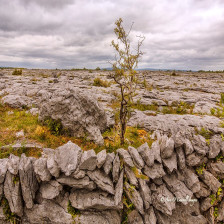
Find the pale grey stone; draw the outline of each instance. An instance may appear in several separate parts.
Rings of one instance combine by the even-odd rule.
[[[184,169],[186,165],[184,151],[182,147],[178,147],[180,148],[176,148],[177,160],[178,168],[182,170]]]
[[[104,173],[100,170],[98,169],[94,171],[87,171],[87,174],[90,178],[92,180],[96,183],[98,187],[107,192],[111,194],[114,194],[114,189],[112,180],[109,177],[109,176]]]
[[[58,165],[63,173],[65,173],[66,176],[68,176],[73,172],[76,170],[80,161],[82,152],[81,148],[77,145],[69,141],[69,142],[59,147],[55,150],[55,158]]]
[[[152,206],[150,206],[150,208],[146,210],[144,217],[144,220],[145,224],[157,224],[157,220],[156,216],[154,212],[154,210]]]
[[[5,159],[0,159],[0,183],[1,185],[4,181],[8,166],[7,167],[8,159],[4,158]]]
[[[145,143],[136,149],[138,150],[138,151],[142,158],[146,164],[146,165],[151,166],[153,166],[154,162],[154,158],[153,149],[150,150],[150,149],[147,143]]]
[[[135,210],[131,211],[128,215],[128,218],[127,223],[130,224],[144,224],[143,220],[141,216],[137,210]]]
[[[144,207],[145,209],[149,209],[151,202],[151,191],[148,185],[148,181],[147,180],[139,179],[139,188],[140,194],[142,198],[144,203]]]
[[[159,178],[164,176],[165,174],[162,164],[156,163],[151,167],[149,167],[145,165],[143,172],[146,175],[150,178],[153,179]]]
[[[121,148],[117,150],[117,154],[118,152],[119,154],[122,158],[123,159],[125,164],[126,164],[130,167],[134,167],[134,165],[131,157],[127,150],[125,150]]]
[[[118,153],[117,153],[113,162],[112,172],[113,182],[117,183],[116,182],[118,181],[120,170],[120,161]]]
[[[195,193],[195,196],[198,198],[205,197],[209,197],[207,196],[211,195],[211,191],[207,185],[206,185],[202,182],[200,182],[200,190],[199,191]]]
[[[44,199],[53,199],[59,195],[63,188],[61,184],[60,184],[56,181],[54,180],[50,180],[52,181],[42,183],[39,190],[41,194]]]
[[[31,158],[25,156],[25,154],[22,154],[21,157],[19,167],[19,177],[21,185],[23,199],[27,208],[32,208],[33,206],[36,192],[38,189],[38,182],[35,173],[34,174],[33,162]]]
[[[40,158],[36,160],[33,165],[34,167],[34,171],[37,177],[42,181],[50,181],[51,177],[52,177],[48,169],[47,168],[47,158]]]
[[[125,183],[125,187],[124,189],[129,199],[134,205],[136,209],[140,212],[140,214],[144,215],[144,208],[143,201],[141,197],[139,192],[134,188],[130,186],[126,181]]]
[[[189,139],[185,139],[184,146],[184,150],[186,155],[189,155],[193,153],[194,149],[190,140]]]
[[[173,155],[174,149],[174,142],[173,138],[169,138],[165,135],[163,135],[161,139],[160,148],[160,153],[162,158],[165,159],[169,158]]]
[[[80,179],[76,179],[72,177],[64,176],[66,175],[64,175],[58,176],[60,177],[56,179],[56,180],[63,185],[66,185],[76,189],[80,189],[84,188],[85,189],[92,190],[96,188],[96,186],[94,182],[90,180],[88,176],[83,177],[85,178]]]
[[[97,159],[95,151],[92,149],[93,150],[84,151],[82,154],[81,160],[79,165],[79,169],[84,170],[94,170],[96,167],[97,163]]]
[[[7,171],[4,184],[4,194],[6,198],[8,201],[11,212],[12,212],[21,217],[23,214],[23,206],[22,199],[20,182],[17,176],[14,175]]]
[[[58,176],[59,178],[60,173],[60,169],[56,161],[55,160],[55,156],[54,154],[50,154],[47,158],[47,167],[51,175],[57,178]]]
[[[170,173],[171,173],[175,170],[177,170],[177,158],[176,153],[173,153],[171,157],[166,159],[162,158],[164,159],[162,159],[164,167],[166,167],[169,174]]]
[[[128,181],[129,179],[130,184],[136,186],[134,187],[138,187],[138,181],[136,177],[134,172],[133,172],[132,168],[128,167],[130,166],[125,165],[124,167],[126,176],[127,176]],[[136,167],[135,169],[137,169]]]
[[[14,155],[15,154],[10,154],[7,165],[8,166],[8,170],[11,174],[16,175],[18,174],[19,166],[20,159],[19,157]]]
[[[221,151],[222,139],[220,135],[217,135],[213,136],[210,140],[209,149],[209,153],[208,157],[211,159],[215,158],[220,152]]]
[[[204,213],[206,211],[213,206],[212,202],[212,198],[208,197],[208,198],[203,199],[200,204],[201,209]]]
[[[193,135],[193,139],[192,137],[191,142],[195,151],[199,154],[202,155],[206,155],[209,150],[208,146],[207,145],[206,140],[203,136],[199,135]]]
[[[131,156],[135,165],[138,169],[142,169],[144,166],[144,162],[138,151],[134,147],[130,146],[128,148],[129,153]]]
[[[124,171],[122,170],[120,174],[120,176],[117,183],[115,188],[115,192],[114,199],[115,205],[118,205],[123,206],[122,200],[123,190],[123,181]]]
[[[81,179],[85,177],[86,173],[86,171],[77,169],[76,170],[75,172],[71,174],[72,177],[76,179]]]
[[[103,166],[104,171],[107,175],[111,172],[112,168],[113,161],[115,157],[114,151],[113,153],[107,153],[106,161],[105,162]]]
[[[104,150],[100,151],[97,155],[97,167],[100,168],[102,167],[106,160],[107,155],[106,150],[105,148]]]

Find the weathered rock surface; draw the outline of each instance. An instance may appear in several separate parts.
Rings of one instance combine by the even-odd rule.
[[[146,165],[151,166],[153,166],[154,162],[154,157],[153,150],[150,150],[150,149],[147,143],[144,143],[144,144],[137,148],[137,149],[139,153],[143,159],[145,161]]]
[[[108,193],[101,191],[93,191],[91,192],[83,190],[76,190],[72,191],[69,197],[69,199],[71,202],[72,206],[78,209],[83,210],[95,209],[96,210],[108,210],[112,209],[117,210],[121,209],[119,206],[115,205],[114,201],[112,197],[108,195]]]
[[[131,211],[128,215],[128,219],[127,222],[130,224],[144,224],[143,220],[141,216],[137,210],[135,210]]]
[[[11,94],[7,95],[2,98],[3,103],[8,105],[13,108],[18,108],[22,109],[30,105],[30,99],[28,97],[19,95]]]
[[[138,187],[138,181],[135,174],[131,168],[129,166],[125,165],[124,169],[125,167],[125,173],[127,177],[128,181],[129,179],[130,184],[136,186],[134,187]]]
[[[1,185],[4,181],[7,170],[7,167],[8,159],[0,159],[0,183]]]
[[[134,188],[132,187],[126,182],[125,184],[125,188],[124,189],[130,201],[134,204],[135,208],[139,211],[139,213],[143,215],[144,213],[143,201],[141,197],[139,192]]]
[[[42,181],[50,181],[51,177],[52,177],[48,169],[47,168],[47,158],[42,158],[42,157],[38,159],[34,162],[33,167],[34,165],[34,171],[37,177]]]
[[[44,199],[53,199],[59,195],[63,188],[61,184],[60,184],[56,181],[54,180],[49,181],[51,182],[46,182],[41,184],[39,191],[40,191],[41,195]]]
[[[48,223],[61,224],[63,221],[63,224],[72,224],[73,222],[72,216],[66,212],[63,208],[51,200],[45,200],[40,204],[35,204],[32,209],[25,209],[25,215],[27,216],[29,223],[33,224]]]
[[[79,163],[81,158],[82,152],[81,148],[75,144],[69,141],[68,143],[59,147],[55,150],[55,157],[56,161],[62,172],[64,172],[66,176],[68,176],[73,172],[75,171],[78,166]]]
[[[120,161],[118,153],[117,153],[113,162],[113,167],[112,172],[113,182],[117,183],[116,182],[118,181],[120,170]]]
[[[219,136],[216,135],[214,136],[210,139],[209,150],[209,158],[213,159],[214,158],[217,156],[218,156],[218,155],[221,150],[222,144],[222,140],[221,136],[217,135]]]
[[[139,179],[139,188],[140,194],[143,200],[145,209],[149,209],[151,202],[151,191],[148,185],[148,181],[141,179]]]
[[[55,160],[55,156],[56,155],[52,154],[48,156],[47,159],[47,167],[51,175],[57,178],[58,176],[59,178],[60,173],[60,169],[56,161]]]
[[[76,179],[72,177],[64,176],[66,175],[61,175],[58,179],[57,177],[57,181],[63,185],[66,185],[76,189],[83,189],[83,188],[85,189],[92,190],[96,188],[96,186],[94,182],[90,180],[88,176],[84,176],[86,177],[80,179]]]
[[[103,166],[104,171],[107,175],[111,172],[112,168],[113,161],[115,157],[115,154],[113,153],[108,153],[106,159],[106,160]]]
[[[30,157],[26,157],[25,154],[22,154],[20,161],[19,168],[19,177],[21,185],[23,199],[27,208],[32,208],[33,206],[36,192],[38,189],[39,188],[38,183],[36,176],[34,172],[33,163],[32,159]]]
[[[153,165],[155,166],[149,167],[145,165],[143,173],[149,177],[149,178],[154,179],[159,178],[164,176],[165,174],[162,164],[156,163]]]
[[[144,216],[144,222],[147,224],[155,224],[157,223],[157,219],[155,214],[154,211],[153,207],[152,206],[148,209],[147,210]]]
[[[97,163],[97,159],[95,151],[92,149],[93,150],[84,151],[82,154],[81,160],[79,165],[79,169],[84,170],[94,170],[96,167]]]
[[[169,138],[165,135],[163,135],[161,139],[160,149],[161,153],[161,157],[164,159],[170,158],[173,154],[174,150],[174,142],[173,138]]]
[[[7,171],[4,184],[4,194],[9,204],[11,212],[12,212],[21,217],[23,214],[23,204],[22,199],[20,182],[18,177],[12,174],[8,171]]]
[[[165,168],[166,166],[168,173],[171,173],[175,170],[177,170],[177,158],[176,153],[173,153],[170,158],[164,159],[163,157],[162,161]]]
[[[116,206],[118,206],[118,205],[122,207],[123,206],[122,202],[123,188],[123,181],[124,171],[122,170],[120,174],[120,176],[116,185],[115,190],[114,201]]]
[[[117,154],[118,152],[119,154],[127,165],[130,167],[134,167],[134,164],[130,155],[127,150],[125,150],[121,148],[117,150]]]
[[[64,128],[68,130],[73,135],[77,137],[84,137],[87,132],[89,140],[94,140],[98,144],[103,144],[103,138],[101,134],[107,127],[107,119],[106,115],[104,111],[95,98],[86,90],[82,91],[78,88],[73,88],[60,91],[56,91],[47,99],[43,99],[39,115],[39,120],[43,120],[49,117],[55,120],[60,120]]]
[[[112,180],[108,177],[110,176],[105,175],[101,170],[98,169],[94,171],[87,171],[87,174],[90,178],[92,180],[96,183],[98,187],[107,192],[111,194],[114,194],[114,189]]]
[[[97,167],[100,168],[102,167],[106,160],[107,154],[105,149],[101,151],[97,154]]]
[[[172,215],[172,212],[175,208],[175,204],[174,195],[167,189],[165,185],[161,185],[155,190],[157,191],[152,194],[152,203],[155,208],[163,213],[168,215]]]
[[[133,160],[134,164],[138,169],[142,169],[143,168],[145,163],[144,162],[138,151],[133,147],[129,146],[128,149],[129,152]]]
[[[7,165],[8,169],[8,170],[11,174],[16,175],[18,174],[19,166],[20,159],[19,157],[12,154],[10,154]]]

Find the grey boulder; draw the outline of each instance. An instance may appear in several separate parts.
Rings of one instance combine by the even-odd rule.
[[[92,148],[92,150],[84,151],[82,154],[81,160],[79,165],[79,169],[82,170],[94,170],[96,168],[97,162],[97,157],[95,152]]]

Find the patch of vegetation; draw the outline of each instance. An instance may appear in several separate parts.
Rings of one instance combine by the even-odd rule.
[[[158,111],[158,106],[155,102],[155,104],[148,105],[142,104],[141,105],[140,100],[138,100],[137,103],[132,105],[131,107],[132,109],[136,109],[142,111],[150,110],[154,111]]]
[[[99,71],[101,70],[100,67],[98,67],[94,70]]]
[[[213,133],[211,131],[207,130],[203,127],[199,130],[196,128],[195,129],[195,133],[201,135],[202,136],[207,140],[211,139],[213,135]]]
[[[177,104],[172,104],[172,106],[167,106],[163,107],[162,112],[164,114],[193,114],[194,105],[187,104],[186,102],[181,101]]]
[[[75,224],[75,219],[81,215],[81,212],[77,209],[72,206],[70,200],[68,203],[67,210],[70,215],[71,213],[71,215],[74,220],[74,224]]]
[[[205,163],[203,163],[200,167],[196,168],[196,172],[200,175],[202,175],[205,169]]]
[[[224,93],[221,93],[221,95],[220,104],[224,104]]]
[[[133,167],[131,168],[134,173],[136,177],[137,178],[145,180],[149,180],[149,177],[145,175],[140,172],[139,171],[136,167]]]
[[[11,212],[8,201],[7,200],[4,196],[1,201],[1,206],[3,209],[3,213],[6,219],[6,221],[11,222],[9,223],[17,224],[21,223],[21,221],[20,217],[15,214]]]
[[[22,75],[22,69],[14,69],[14,72],[13,70],[12,75],[18,76]]]
[[[111,84],[111,83],[105,80],[103,80],[98,77],[94,79],[93,86],[104,87],[106,88],[110,86]]]
[[[128,222],[127,223],[128,219],[128,214],[135,209],[135,208],[134,204],[130,201],[125,192],[123,194],[123,201],[124,207],[122,211],[122,219],[121,224],[127,224]]]
[[[222,194],[223,196],[222,189],[223,188],[219,187],[217,193],[216,194],[212,194],[209,196],[212,200],[211,201],[211,205],[215,206],[216,205],[222,200]]]
[[[44,124],[46,124],[49,129],[50,130],[52,134],[57,136],[62,134],[63,130],[63,128],[62,124],[60,120],[55,120],[50,118],[46,118],[48,119],[45,119]]]

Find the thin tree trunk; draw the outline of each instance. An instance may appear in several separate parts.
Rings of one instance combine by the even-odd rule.
[[[120,115],[121,131],[120,139],[121,145],[124,145],[124,140],[126,129],[126,123],[127,109],[127,105],[125,104],[127,104],[123,99],[121,102]]]

